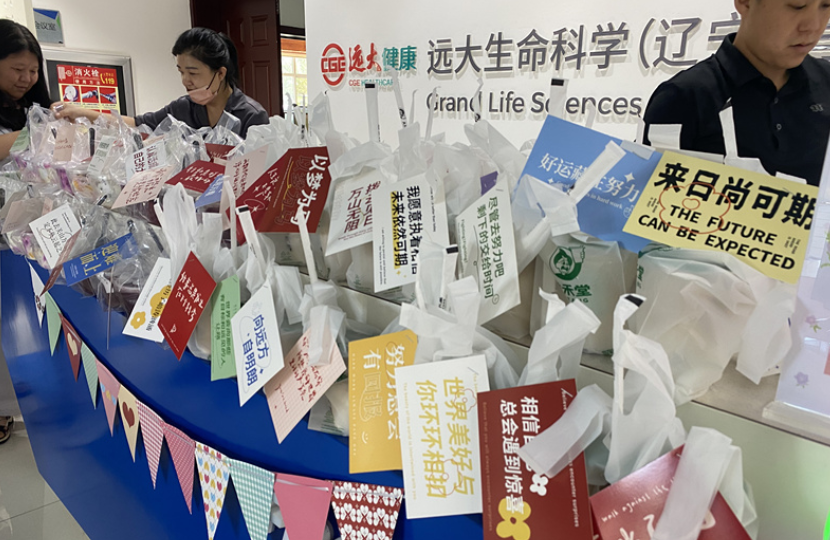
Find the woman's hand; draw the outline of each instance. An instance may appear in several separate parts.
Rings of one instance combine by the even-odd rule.
[[[57,119],[67,119],[74,122],[76,120],[80,118],[87,118],[90,122],[94,122],[98,118],[101,113],[100,112],[84,108],[71,103],[57,102],[52,104],[51,108],[54,112]]]

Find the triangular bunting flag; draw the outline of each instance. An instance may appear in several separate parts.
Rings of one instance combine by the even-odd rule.
[[[165,438],[172,457],[180,484],[189,512],[192,513],[192,500],[195,454],[195,442],[178,429],[168,424],[164,423],[163,428]]]
[[[133,394],[122,385],[118,394],[119,406],[121,412],[122,422],[124,426],[125,432],[131,452],[133,461],[135,461],[135,451],[139,426],[139,415],[137,401]]]
[[[213,540],[224,503],[225,496],[229,479],[229,466],[224,456],[209,446],[197,442],[195,452],[206,517],[209,540]]]
[[[394,534],[403,497],[403,489],[393,488],[362,483],[342,482],[335,481],[331,502],[341,535],[343,540],[361,540],[365,538],[379,537],[392,538]],[[359,512],[350,511],[357,508],[361,508]]]
[[[102,397],[111,434],[112,436],[114,429],[114,423],[116,412],[118,405],[118,396],[120,391],[121,385],[117,379],[112,374],[99,360],[97,363],[98,375]]]
[[[68,320],[61,314],[59,314],[62,324],[69,356],[74,376],[76,381],[78,379],[81,361],[81,339],[77,332]]]
[[[99,379],[98,380],[97,360],[92,352],[85,343],[82,343],[81,351],[81,355],[84,367],[84,370],[93,404],[96,409],[97,407],[97,391]]]
[[[163,437],[162,421],[159,416],[142,402],[137,401],[140,423],[147,456],[147,460],[153,485],[155,488]]]
[[[271,503],[274,491],[274,473],[244,462],[226,458],[230,466],[230,472],[243,515],[246,522],[251,540],[267,540],[270,520]]]
[[[39,326],[42,327],[43,317],[45,307],[44,303],[45,303],[44,297],[41,293],[44,287],[42,281],[30,262],[29,264],[31,277],[34,294],[36,310],[37,311]]]
[[[49,293],[44,294],[45,299],[49,339],[50,343],[51,353],[53,356],[61,331],[61,320],[60,311],[55,302]]]
[[[286,534],[293,540],[316,540],[322,537],[324,533],[329,504],[332,497],[332,482],[285,474],[277,474],[274,490],[286,525]]]

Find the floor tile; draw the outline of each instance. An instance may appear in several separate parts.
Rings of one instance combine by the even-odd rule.
[[[82,529],[61,503],[57,502],[23,514],[5,521],[0,522],[0,540],[88,540]]]
[[[11,518],[15,517],[58,501],[59,499],[39,474],[29,442],[26,431],[15,428],[11,437],[7,442],[0,446],[0,503]]]

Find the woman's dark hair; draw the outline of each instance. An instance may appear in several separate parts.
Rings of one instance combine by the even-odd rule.
[[[237,50],[232,41],[228,36],[206,28],[197,27],[186,31],[179,36],[172,50],[172,55],[189,54],[215,71],[223,67],[227,69],[225,81],[232,88],[237,88],[239,80],[239,74]]]
[[[43,68],[43,55],[39,44],[28,28],[8,19],[0,19],[0,60],[21,52],[28,51],[35,55],[38,61],[38,80],[30,90],[19,101],[15,101],[12,97],[0,90],[0,126],[9,129],[16,131],[25,127],[27,120],[26,109],[35,103],[48,108],[52,103],[46,83]]]

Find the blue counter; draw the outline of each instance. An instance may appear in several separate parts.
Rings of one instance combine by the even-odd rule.
[[[189,515],[166,445],[162,452],[156,489],[152,485],[142,440],[138,442],[133,463],[121,420],[116,420],[114,437],[110,434],[102,401],[94,410],[83,373],[75,382],[63,337],[52,357],[50,353],[46,318],[38,325],[28,261],[5,251],[0,256],[2,268],[2,343],[40,473],[92,540],[153,540],[170,539],[197,540],[208,537],[198,481],[194,481],[194,513]],[[347,439],[308,430],[304,419],[282,444],[278,444],[264,394],[260,393],[240,408],[235,379],[210,382],[210,364],[186,353],[180,362],[171,351],[153,343],[121,335],[125,317],[113,312],[107,350],[107,315],[94,298],[87,298],[64,286],[55,286],[50,292],[63,313],[102,363],[138,398],[187,435],[230,456],[273,471],[333,480],[348,480],[403,487],[401,472],[349,475]],[[394,539],[474,539],[482,537],[481,515],[413,520],[405,519],[405,503]],[[250,538],[232,486],[214,539],[227,540]],[[45,282],[48,273],[37,267],[41,279]],[[281,539],[282,531],[275,531],[270,538]]]

